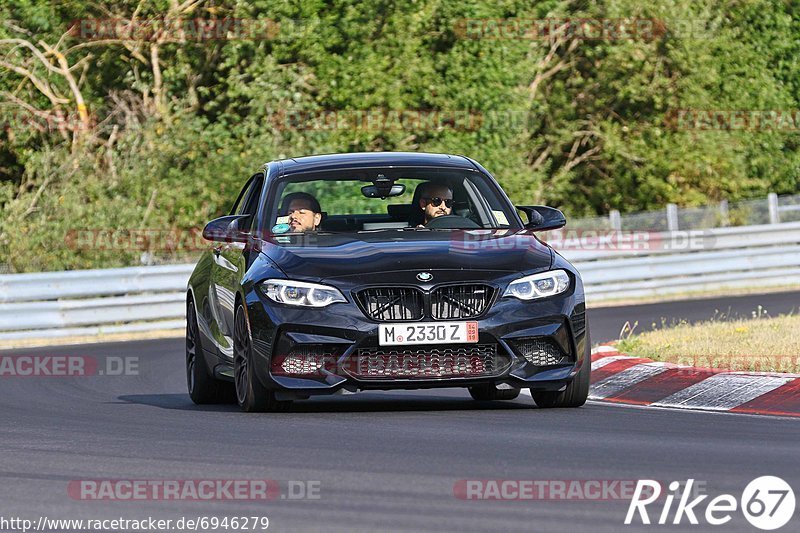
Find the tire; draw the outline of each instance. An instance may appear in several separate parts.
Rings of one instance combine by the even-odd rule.
[[[287,410],[291,404],[291,401],[277,401],[274,392],[266,388],[256,376],[253,361],[251,337],[249,328],[243,306],[238,304],[235,315],[234,338],[234,376],[235,390],[237,402],[241,409],[246,412],[262,412]]]
[[[591,373],[591,354],[590,341],[587,332],[585,355],[580,369],[577,374],[567,386],[565,390],[560,392],[540,391],[535,391],[531,390],[531,396],[538,407],[543,408],[574,408],[579,407],[585,404],[589,393]]]
[[[484,385],[469,387],[469,392],[473,399],[477,401],[488,401],[513,400],[517,398],[520,393],[520,389],[498,389],[493,383]]]
[[[186,369],[187,387],[191,400],[196,404],[201,405],[223,403],[230,403],[233,398],[233,388],[230,383],[218,380],[209,373],[201,343],[195,308],[190,297],[187,301],[186,352]]]

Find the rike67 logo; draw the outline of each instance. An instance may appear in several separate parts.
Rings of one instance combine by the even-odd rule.
[[[704,512],[701,511],[708,495],[699,495],[690,500],[693,495],[694,479],[688,479],[684,485],[676,480],[669,484],[669,491],[663,499],[663,505],[655,523],[662,525],[669,523],[674,525],[681,524],[684,519],[693,525],[698,525],[703,518],[708,525],[723,525],[731,521],[735,512],[740,511],[751,525],[762,530],[775,530],[787,524],[794,514],[796,501],[794,493],[790,485],[781,478],[773,476],[763,476],[753,480],[746,486],[739,499],[730,494],[723,494],[715,497],[706,503]],[[658,511],[662,494],[661,484],[654,480],[638,480],[624,523],[628,525],[637,522],[637,515],[642,524],[648,525],[652,523],[649,511]]]

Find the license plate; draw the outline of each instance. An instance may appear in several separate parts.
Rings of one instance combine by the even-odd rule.
[[[397,324],[379,324],[379,346],[397,345],[439,344],[462,343],[477,343],[479,338],[478,331],[478,322],[435,322],[431,323]]]

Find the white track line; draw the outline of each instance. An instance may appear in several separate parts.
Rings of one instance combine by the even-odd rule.
[[[592,352],[593,354],[602,353],[618,353],[617,349],[611,346],[597,346]]]
[[[776,419],[789,420],[795,423],[799,420],[794,417],[782,415],[778,415],[768,412],[756,414],[750,413],[723,411],[706,411],[697,409],[695,410],[684,408],[677,408],[669,406],[662,406],[657,409],[651,409],[652,404],[644,405],[632,404],[589,399],[586,404],[613,408],[638,409],[648,411],[652,413],[665,412],[685,413],[690,414],[700,415],[704,414],[718,416],[741,417],[761,418],[768,417]]]
[[[618,355],[616,356],[610,356],[599,359],[593,362],[591,366],[592,370],[598,369],[610,363],[620,360],[629,359],[633,359],[633,357],[625,355]]]
[[[717,374],[709,377],[704,380],[675,393],[664,399],[650,405],[660,407],[672,407],[690,409],[701,409],[719,411],[726,411],[734,408],[775,389],[793,380],[793,378],[770,376],[759,376],[731,374]]]
[[[662,363],[643,363],[629,368],[603,379],[591,386],[589,398],[594,399],[603,399],[614,396],[638,383],[663,372],[667,369]]]

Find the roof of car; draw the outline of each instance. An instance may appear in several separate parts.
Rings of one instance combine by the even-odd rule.
[[[321,171],[351,168],[388,167],[394,166],[403,167],[438,167],[459,168],[477,170],[476,166],[466,157],[458,155],[406,152],[359,152],[309,156],[279,160],[283,174],[290,174],[314,170]]]

